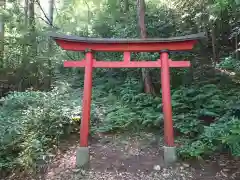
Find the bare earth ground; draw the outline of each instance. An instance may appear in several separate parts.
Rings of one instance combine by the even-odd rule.
[[[177,162],[173,167],[165,167],[163,163],[163,155],[161,147],[155,144],[150,140],[154,139],[154,135],[145,133],[141,136],[108,135],[98,138],[92,139],[90,149],[91,153],[90,168],[87,170],[75,168],[75,154],[79,143],[78,140],[78,136],[75,135],[69,138],[70,140],[61,144],[61,150],[56,155],[52,162],[48,165],[44,165],[41,170],[36,176],[13,174],[7,178],[0,178],[2,180],[82,180],[160,180],[240,180],[240,158],[231,158],[227,155],[217,154],[210,159],[204,161],[182,162]],[[76,89],[77,93],[79,93],[80,89]],[[79,107],[76,107],[78,113]]]
[[[227,160],[224,155],[217,155],[213,159],[206,161],[190,163],[191,162],[179,162],[171,167],[165,167],[163,163],[162,148],[152,144],[150,140],[154,138],[152,134],[144,134],[144,138],[137,136],[132,137],[120,135],[107,135],[97,139],[92,139],[90,149],[91,153],[89,170],[80,169],[76,169],[75,164],[75,154],[78,143],[76,139],[76,136],[72,138],[71,142],[66,142],[62,144],[62,150],[56,156],[51,164],[43,169],[38,177],[25,178],[23,179],[49,180],[126,180],[203,180],[240,180],[240,163],[239,159]],[[9,179],[22,179],[22,178],[13,177]]]

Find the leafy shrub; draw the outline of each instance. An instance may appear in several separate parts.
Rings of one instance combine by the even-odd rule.
[[[104,124],[99,130],[103,132],[110,131],[123,130],[129,128],[133,129],[141,127],[138,124],[140,117],[134,112],[129,108],[118,103],[116,103],[116,105],[110,109],[109,110],[107,113],[106,118],[104,121]]]
[[[39,91],[27,91],[25,92],[13,92],[9,93],[9,95],[4,98],[3,99],[4,103],[3,104],[4,108],[6,108],[14,110],[20,109],[25,109],[29,107],[30,106],[35,105],[33,106],[43,105],[43,101],[41,101],[42,97],[43,99],[47,94],[44,93]]]
[[[234,116],[240,116],[240,108],[238,108],[239,94],[235,91],[226,91],[213,84],[207,84],[203,86],[194,85],[187,87],[180,87],[172,90],[172,100],[174,127],[176,131],[180,133],[181,138],[188,138],[188,141],[184,140],[184,145],[179,150],[180,155],[183,157],[199,157],[206,155],[223,148],[229,148],[234,155],[239,155],[238,144],[235,139],[239,137],[239,125],[236,120],[231,119]],[[160,97],[155,97],[139,92],[138,81],[133,77],[125,79],[118,87],[119,91],[114,90],[108,95],[94,100],[104,103],[106,110],[105,118],[99,130],[106,132],[108,131],[137,130],[149,128],[159,128],[163,127],[162,101]],[[95,93],[99,90],[95,89]]]
[[[240,123],[239,119],[232,117],[230,119],[224,119],[224,118],[220,120],[216,123],[212,124],[209,126],[205,126],[204,129],[203,133],[195,140],[191,142],[191,141],[184,145],[179,151],[180,155],[186,158],[193,157],[200,157],[204,155],[209,155],[213,152],[217,150],[230,149],[231,153],[236,156],[240,156],[240,139],[239,141],[240,133]]]
[[[51,92],[26,91],[28,92],[14,92],[8,95],[5,99],[2,107],[0,107],[0,169],[21,167],[25,169],[32,169],[36,168],[38,162],[44,162],[54,146],[57,146],[60,138],[62,138],[73,131],[74,124],[70,117],[73,106],[70,100],[69,88],[68,89],[65,85],[54,88]]]
[[[219,117],[225,113],[224,109],[226,109],[226,100],[222,94],[222,92],[214,85],[210,84],[202,87],[182,88],[173,92],[172,99],[172,103],[174,115],[173,117],[174,121],[175,128],[182,133],[188,135],[193,134],[191,135],[196,135],[196,133],[201,133],[203,129],[203,125],[209,122],[204,122],[205,119],[215,119]]]
[[[222,60],[221,61],[218,65],[217,67],[225,69],[234,71],[238,72],[240,71],[239,66],[240,68],[240,62],[236,59],[232,58],[234,57],[228,56],[230,57],[227,57]]]

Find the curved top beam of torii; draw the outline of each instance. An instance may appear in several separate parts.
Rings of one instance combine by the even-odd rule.
[[[191,50],[198,40],[204,38],[204,33],[193,34],[189,35],[176,37],[166,38],[155,38],[137,39],[125,38],[127,39],[105,38],[96,38],[82,37],[70,35],[64,35],[53,32],[48,35],[53,38],[60,47],[65,50],[76,51],[85,51],[86,49],[90,49],[94,51],[117,52],[127,52],[125,51],[134,52],[158,52],[162,50],[177,51],[187,50]]]

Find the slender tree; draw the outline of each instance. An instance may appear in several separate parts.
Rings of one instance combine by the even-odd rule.
[[[32,48],[31,52],[33,53],[32,55],[34,58],[37,52],[36,36],[36,32],[35,30],[36,26],[35,19],[35,0],[29,0],[29,9],[28,7],[29,13],[29,17],[28,15],[29,19],[28,17],[29,22],[27,23],[29,23],[29,27],[30,33],[31,34],[30,37],[31,42],[32,46],[31,48]]]
[[[140,32],[140,34],[141,38],[145,39],[147,36],[145,21],[145,9],[146,5],[144,0],[137,0],[137,5],[138,17],[138,21]],[[142,77],[144,85],[144,89],[145,93],[147,93],[156,94],[152,82],[150,74],[148,70],[144,68],[142,68]]]
[[[124,11],[126,14],[129,10],[129,0],[124,0]]]
[[[0,67],[1,69],[4,65],[4,60],[3,62],[4,56],[4,30],[5,32],[4,27],[4,23],[5,25],[4,20],[4,16],[2,15],[0,15]],[[5,5],[6,1],[4,0],[0,0],[0,8],[1,8],[5,9]]]
[[[29,25],[31,32],[35,32],[35,11],[34,0],[29,0]]]
[[[24,13],[25,19],[24,17],[25,22],[23,23],[25,23],[25,27],[28,27],[28,12],[29,0],[25,0],[24,7]]]
[[[48,19],[50,28],[54,27],[53,26],[53,20],[54,6],[54,2],[56,1],[52,0],[49,0],[48,13]],[[48,58],[48,64],[49,72],[48,77],[49,75],[49,80],[48,85],[50,89],[52,82],[52,65],[51,58]],[[52,52],[52,41],[53,40],[49,39],[49,44],[48,47],[49,45],[48,49],[50,55]]]

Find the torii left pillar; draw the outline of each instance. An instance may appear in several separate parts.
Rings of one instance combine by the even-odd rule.
[[[177,67],[190,67],[190,61],[173,61],[169,58],[168,51],[179,51],[190,50],[196,42],[196,39],[202,38],[203,34],[201,34],[180,37],[161,39],[144,39],[146,40],[138,39],[133,40],[123,39],[105,39],[87,38],[69,36],[53,35],[52,36],[61,47],[66,50],[81,51],[85,51],[86,53],[85,59],[80,61],[64,61],[64,67],[85,67],[84,88],[82,107],[82,115],[80,131],[80,146],[77,151],[77,166],[81,167],[89,163],[89,151],[88,140],[90,121],[91,93],[92,95],[92,74],[93,68],[157,68],[155,67],[161,68],[162,101],[163,105],[164,123],[164,137],[165,141],[164,152],[164,161],[168,164],[176,161],[176,149],[174,143],[174,133],[173,128],[172,113],[170,89],[170,67],[176,68]],[[102,52],[124,52],[124,61],[96,61],[93,56],[92,50]],[[131,52],[160,52],[160,58],[156,61],[131,61]]]
[[[88,138],[89,134],[90,124],[91,101],[92,89],[92,81],[93,61],[93,55],[91,51],[87,51],[86,54],[86,64],[85,68],[84,85],[84,92],[82,104],[82,115],[80,131],[80,146],[77,150],[76,155],[76,163],[79,168],[88,164],[90,155],[89,154]]]

